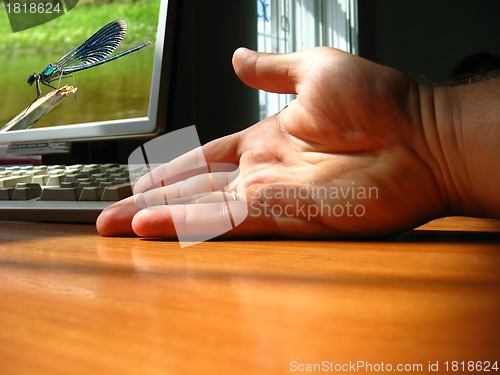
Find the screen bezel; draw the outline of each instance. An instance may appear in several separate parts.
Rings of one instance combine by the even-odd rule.
[[[69,141],[90,141],[128,139],[145,139],[152,138],[164,132],[166,127],[168,93],[170,82],[174,25],[175,16],[173,9],[175,0],[160,0],[158,27],[155,46],[154,63],[152,76],[148,109],[148,116],[136,118],[94,122],[90,123],[61,125],[48,128],[40,128],[23,130],[9,131],[0,133],[0,145],[6,145],[42,142]]]

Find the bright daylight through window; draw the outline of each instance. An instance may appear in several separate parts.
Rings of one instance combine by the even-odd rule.
[[[258,24],[258,50],[262,52],[287,53],[306,49],[318,46],[331,46],[355,54],[358,50],[357,0],[257,0]],[[280,111],[283,107],[293,99],[294,95],[287,95],[268,93],[260,91],[260,115],[261,119],[265,118]]]

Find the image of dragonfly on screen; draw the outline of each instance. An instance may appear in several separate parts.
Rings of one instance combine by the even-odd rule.
[[[58,79],[60,87],[60,82],[63,77],[69,77],[73,79],[73,85],[75,85],[74,80],[73,73],[100,65],[114,60],[141,49],[151,44],[151,41],[147,41],[127,50],[112,56],[110,56],[121,43],[125,35],[127,28],[126,22],[122,20],[116,20],[109,23],[96,32],[83,43],[68,52],[55,62],[50,64],[39,74],[33,73],[29,75],[27,82],[30,86],[36,82],[37,95],[33,103],[41,96],[41,90],[40,83],[56,90],[56,88],[50,84]]]

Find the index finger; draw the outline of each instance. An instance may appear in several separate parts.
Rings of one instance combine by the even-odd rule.
[[[207,145],[197,147],[169,161],[168,156],[166,152],[163,160],[161,154],[154,165],[150,165],[145,169],[150,170],[138,178],[134,185],[134,193],[140,193],[163,186],[169,185],[202,174],[207,174],[213,172],[227,172],[231,171],[220,167],[232,165],[234,170],[238,167],[239,161],[238,147],[239,143],[239,134],[235,133],[215,140],[206,144]],[[131,162],[131,158],[129,158],[129,163]]]

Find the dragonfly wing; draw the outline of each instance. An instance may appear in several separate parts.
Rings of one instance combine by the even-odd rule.
[[[84,42],[61,57],[55,64],[61,66],[63,74],[71,73],[73,69],[91,65],[103,60],[113,52],[117,48],[124,38],[127,28],[126,22],[122,20],[116,20],[107,24],[95,33]]]

